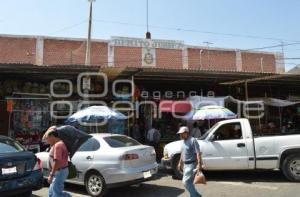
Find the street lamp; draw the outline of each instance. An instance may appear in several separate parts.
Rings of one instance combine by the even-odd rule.
[[[86,52],[85,65],[90,65],[91,63],[91,39],[92,23],[92,14],[93,6],[93,2],[95,2],[95,0],[88,0],[90,3],[89,18],[88,35],[86,48]]]

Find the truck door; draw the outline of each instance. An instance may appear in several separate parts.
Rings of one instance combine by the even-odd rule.
[[[242,128],[240,122],[232,122],[225,124],[221,125],[214,133],[210,140],[204,141],[205,145],[204,146],[205,149],[203,153],[203,159],[206,169],[224,170],[237,169],[249,169],[249,164],[248,151],[246,145],[246,141],[243,135]]]

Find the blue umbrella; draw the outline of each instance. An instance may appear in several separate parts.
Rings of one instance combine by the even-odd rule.
[[[120,112],[110,108],[106,106],[91,106],[89,107],[88,107],[75,113],[67,119],[65,123],[68,124],[72,124],[80,122],[85,123],[92,123],[110,120],[124,120],[128,118],[123,114]]]

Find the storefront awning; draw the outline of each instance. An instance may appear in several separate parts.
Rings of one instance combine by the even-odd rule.
[[[179,101],[165,100],[161,100],[159,106],[159,110],[162,112],[168,112],[185,113],[190,112],[192,109],[191,103],[188,101]]]

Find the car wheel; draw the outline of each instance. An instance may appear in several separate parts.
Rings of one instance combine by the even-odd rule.
[[[106,184],[104,178],[97,172],[92,172],[88,174],[85,182],[85,186],[88,193],[93,197],[103,197],[106,192]]]
[[[179,165],[180,158],[180,154],[176,154],[178,155],[175,155],[172,163],[172,167],[174,172],[174,178],[178,179],[182,179],[183,175],[183,172],[177,169],[178,163]]]
[[[20,195],[20,196],[25,197],[31,197],[32,193],[32,191],[28,191],[26,192],[25,192],[21,194]]]
[[[292,154],[294,155],[287,156],[283,162],[283,164],[282,169],[283,173],[288,180],[293,181],[300,182],[300,155],[298,154]]]

